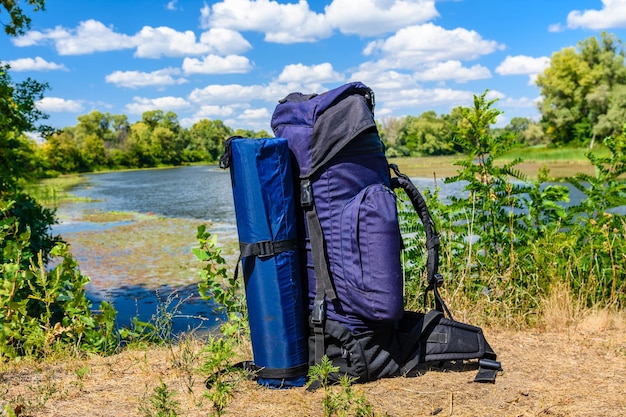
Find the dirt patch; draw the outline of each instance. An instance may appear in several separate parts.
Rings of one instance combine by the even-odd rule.
[[[600,314],[586,317],[578,326],[551,331],[514,331],[486,329],[487,338],[502,362],[504,371],[493,385],[472,383],[475,373],[471,365],[462,371],[437,372],[431,371],[420,377],[388,379],[357,386],[358,392],[364,394],[378,416],[624,416],[626,408],[626,328],[623,316]],[[154,388],[164,381],[178,403],[178,416],[205,416],[211,413],[211,402],[204,397],[203,375],[188,369],[200,367],[201,360],[198,354],[203,341],[196,339],[172,348],[131,349],[110,357],[94,357],[83,360],[66,360],[53,363],[5,366],[0,375],[0,401],[22,410],[24,416],[144,416],[140,408],[149,404]],[[236,386],[233,399],[224,415],[237,416],[322,416],[322,390],[311,393],[299,388],[284,391],[262,388],[252,381],[242,380]]]

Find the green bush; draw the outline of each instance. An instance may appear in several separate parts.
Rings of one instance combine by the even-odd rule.
[[[2,280],[0,290],[0,358],[14,358],[22,356],[41,356],[54,347],[70,347],[77,351],[110,353],[118,347],[118,338],[114,325],[116,311],[104,301],[97,312],[92,312],[91,303],[86,297],[85,286],[90,279],[80,273],[77,262],[70,253],[66,244],[42,231],[49,227],[51,217],[30,216],[28,211],[15,210],[21,205],[14,201],[3,201],[0,207],[0,275]],[[27,199],[35,213],[43,212],[35,203]],[[34,226],[23,226],[29,222]]]
[[[568,180],[588,197],[579,205],[565,207],[570,195],[566,187],[557,185],[544,186],[549,174],[547,168],[540,171],[536,181],[528,181],[515,167],[522,158],[500,162],[500,158],[508,153],[514,144],[507,136],[491,137],[489,126],[500,112],[492,107],[495,101],[487,101],[483,95],[475,97],[474,107],[461,110],[463,117],[458,123],[455,139],[466,157],[456,163],[460,168],[456,176],[446,179],[446,183],[462,182],[467,195],[451,196],[449,204],[440,201],[438,189],[424,194],[441,236],[440,270],[446,279],[445,292],[452,305],[483,312],[483,320],[507,324],[519,323],[534,324],[540,319],[545,300],[555,288],[569,288],[571,295],[585,307],[622,307],[626,304],[624,260],[626,256],[626,218],[609,210],[626,204],[626,186],[623,177],[626,172],[626,132],[618,137],[606,139],[604,143],[611,154],[600,156],[588,151],[587,157],[596,169],[596,176],[579,174]],[[399,208],[405,243],[404,259],[408,308],[425,308],[418,295],[425,286],[425,270],[424,232],[418,218],[400,193]]]

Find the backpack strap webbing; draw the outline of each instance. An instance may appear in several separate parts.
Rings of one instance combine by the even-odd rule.
[[[427,259],[427,271],[428,285],[424,294],[424,305],[426,305],[428,292],[432,291],[435,298],[435,304],[436,310],[446,313],[451,320],[452,316],[446,305],[439,293],[438,289],[443,283],[443,276],[438,273],[440,239],[433,220],[422,195],[412,182],[409,177],[401,173],[396,164],[389,164],[389,166],[395,173],[396,177],[391,178],[391,188],[396,189],[400,188],[404,190],[408,196],[424,227],[426,237]]]
[[[421,337],[431,326],[438,319],[442,316],[442,312],[435,310],[431,310],[425,314],[422,322],[420,326],[415,326],[411,331],[406,338],[407,342],[412,340],[413,344],[406,347],[413,351],[416,348],[415,343],[418,349],[422,346],[419,344]],[[411,359],[406,362],[401,368],[401,374],[406,375],[416,368],[420,363],[422,356],[422,352],[418,350]]]
[[[306,214],[307,223],[316,280],[316,292],[310,319],[311,324],[313,328],[315,344],[315,363],[319,364],[325,352],[324,337],[324,325],[326,318],[326,298],[332,302],[337,299],[331,276],[327,257],[326,246],[322,228],[315,208],[312,187],[309,179],[302,179],[300,185],[300,203]]]

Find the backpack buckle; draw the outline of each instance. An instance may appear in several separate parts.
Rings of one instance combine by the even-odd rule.
[[[311,324],[318,326],[322,325],[326,315],[326,304],[325,300],[321,299],[315,299],[313,305],[311,316]]]
[[[306,179],[301,181],[300,186],[300,203],[303,208],[310,208],[313,204],[313,197],[312,186],[310,180]]]
[[[258,252],[257,257],[262,258],[270,257],[275,254],[274,243],[273,241],[268,240],[266,241],[261,241],[257,243]]]
[[[365,99],[367,100],[367,104],[368,104],[371,111],[374,112],[375,106],[375,97],[374,92],[372,89],[368,89],[368,90],[364,95]]]

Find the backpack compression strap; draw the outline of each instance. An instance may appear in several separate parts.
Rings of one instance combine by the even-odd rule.
[[[426,238],[426,246],[428,254],[427,259],[427,269],[428,285],[425,291],[424,298],[424,303],[426,306],[427,296],[429,291],[433,291],[436,306],[436,310],[446,313],[451,320],[452,316],[446,305],[439,293],[438,289],[443,283],[443,276],[438,273],[439,253],[440,239],[435,226],[424,199],[419,191],[412,182],[409,177],[401,173],[396,164],[390,164],[389,166],[398,177],[391,178],[391,187],[394,189],[400,188],[404,190],[408,196],[424,227]]]
[[[324,325],[326,317],[326,297],[332,302],[336,300],[337,296],[331,278],[328,262],[325,241],[322,228],[315,207],[311,183],[309,179],[303,179],[300,184],[300,203],[306,214],[306,216],[316,279],[316,292],[310,319],[311,324],[313,328],[315,344],[315,363],[319,364],[325,352],[324,339]]]

